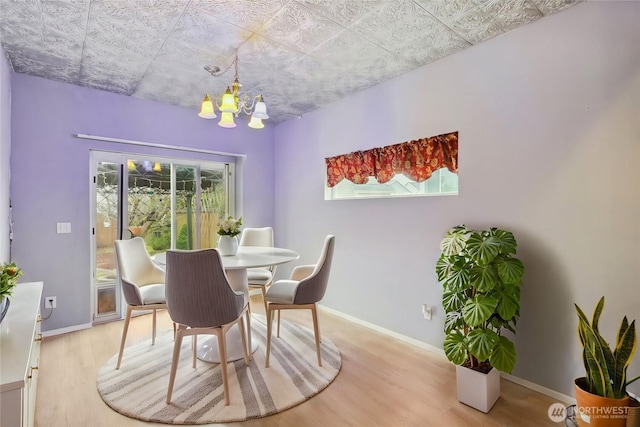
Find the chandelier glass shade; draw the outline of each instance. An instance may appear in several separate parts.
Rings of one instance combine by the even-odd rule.
[[[255,129],[261,129],[265,127],[261,120],[269,118],[266,105],[261,94],[253,97],[245,93],[241,93],[240,89],[243,85],[239,82],[238,73],[238,60],[237,55],[231,65],[235,65],[235,78],[233,83],[229,88],[229,85],[218,103],[218,97],[206,94],[202,102],[199,117],[206,119],[213,119],[217,118],[216,109],[221,113],[221,118],[218,125],[225,128],[232,128],[236,127],[234,117],[238,117],[241,113],[250,116],[250,120],[248,126]],[[220,76],[229,70],[230,66],[225,71],[219,72],[219,67],[206,66],[205,69],[214,76]]]

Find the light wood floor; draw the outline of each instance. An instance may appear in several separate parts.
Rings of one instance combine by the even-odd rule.
[[[274,427],[291,426],[318,427],[351,426],[391,426],[395,427],[416,426],[434,426],[438,427],[471,426],[493,427],[502,426],[525,427],[558,426],[547,417],[547,408],[556,400],[502,379],[502,396],[488,415],[459,403],[456,398],[455,367],[443,357],[389,337],[326,312],[319,311],[321,332],[338,346],[342,354],[342,369],[334,382],[317,396],[293,408],[272,416],[227,425],[252,427],[261,426]],[[99,368],[118,351],[123,321],[95,326],[91,329],[45,338],[42,343],[36,407],[36,427],[59,426],[80,427],[162,425],[143,422],[120,415],[104,404],[97,391],[95,380]],[[132,320],[128,337],[128,344],[151,335],[151,315],[143,315]],[[310,313],[306,311],[283,312],[283,317],[311,328]],[[159,315],[158,329],[171,329],[171,323],[166,311]],[[258,313],[265,313],[260,297],[254,297],[251,308]]]

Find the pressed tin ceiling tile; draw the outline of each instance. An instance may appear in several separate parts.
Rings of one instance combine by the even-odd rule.
[[[13,71],[190,108],[196,112],[205,93],[220,95],[233,80],[234,70],[231,66],[237,50],[239,75],[245,94],[264,94],[273,123],[296,117],[353,93],[505,32],[577,4],[579,0],[57,0],[0,0],[0,40]],[[204,70],[206,64],[228,71],[219,77],[214,77]]]
[[[193,47],[197,47],[203,50],[214,52],[219,56],[227,57],[232,56],[239,46],[254,33],[205,13],[192,9],[188,9],[181,19],[171,34],[170,41],[179,43]]]
[[[495,22],[501,33],[509,31],[514,28],[534,21],[538,19],[542,18],[542,14],[536,6],[528,0],[486,0],[478,6],[487,13],[496,17]]]
[[[21,73],[25,73],[21,70],[27,71],[32,75],[72,84],[78,84],[78,77],[79,67],[65,64],[53,65],[47,62],[35,60],[24,56],[14,55],[14,71]]]
[[[546,16],[560,11],[584,0],[531,0],[532,3]]]
[[[191,9],[201,12],[208,13],[217,18],[252,32],[256,32],[275,14],[285,5],[291,0],[254,0],[250,1],[242,0],[193,0],[191,4]]]
[[[456,20],[460,16],[472,9],[477,7],[477,5],[474,1],[466,0],[415,0],[415,3],[422,7],[430,13],[437,19],[444,23],[448,23]]]
[[[259,29],[258,33],[278,43],[286,46],[292,50],[307,53],[325,41],[333,37],[339,32],[344,31],[343,27],[328,19],[320,15],[315,14],[309,9],[293,1],[286,5]]]
[[[305,6],[314,12],[324,16],[345,27],[349,27],[369,14],[373,13],[378,9],[386,7],[389,0],[383,1],[369,1],[337,0],[332,1],[322,0],[295,0],[296,2]]]
[[[400,0],[392,2],[388,2],[387,6],[364,18],[351,28],[362,36],[371,40],[400,57],[413,63],[413,68],[427,63],[442,56],[444,52],[451,53],[467,47],[469,43],[462,39],[428,11],[415,3]]]

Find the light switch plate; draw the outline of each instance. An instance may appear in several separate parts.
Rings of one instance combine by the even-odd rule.
[[[57,225],[57,232],[58,234],[62,234],[71,233],[71,223],[69,222],[58,222]]]

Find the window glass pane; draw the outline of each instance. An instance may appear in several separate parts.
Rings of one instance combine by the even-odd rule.
[[[377,182],[375,178],[369,177],[367,182],[363,184],[356,184],[345,179],[332,188],[327,188],[325,180],[325,200],[394,197],[407,197],[441,195],[454,195],[458,193],[458,175],[454,173],[449,172],[445,167],[434,172],[428,180],[419,183],[412,180],[402,174],[396,174],[389,182],[381,184]]]
[[[228,203],[227,197],[226,184],[224,178],[224,164],[218,168],[204,167],[201,170],[201,248],[213,248],[217,246],[217,241],[218,219],[226,217],[226,207]]]
[[[196,168],[191,166],[176,165],[176,179],[175,183],[176,189],[176,222],[177,228],[176,249],[187,250],[195,249],[196,224],[195,217],[195,205],[196,187],[195,183],[196,175]]]
[[[442,169],[439,170],[433,173],[432,177],[426,181],[427,188],[427,192],[430,194],[438,194],[440,191],[440,179],[441,171]]]
[[[439,170],[441,174],[441,183],[442,181],[441,190],[442,193],[449,193],[458,194],[458,175],[451,172],[448,169],[444,168]]]
[[[119,164],[110,162],[98,162],[96,174],[96,225],[95,229],[96,235],[96,284],[112,284],[116,282],[116,269],[115,264],[114,241],[118,238],[119,204]]]
[[[128,223],[124,234],[129,233],[125,238],[138,237],[144,238],[150,255],[168,250],[171,244],[171,165],[147,160],[130,159],[127,163],[128,177],[128,193],[127,202]]]
[[[116,313],[116,290],[115,285],[111,287],[103,288],[99,288],[97,292],[97,315],[103,315],[109,313]]]

